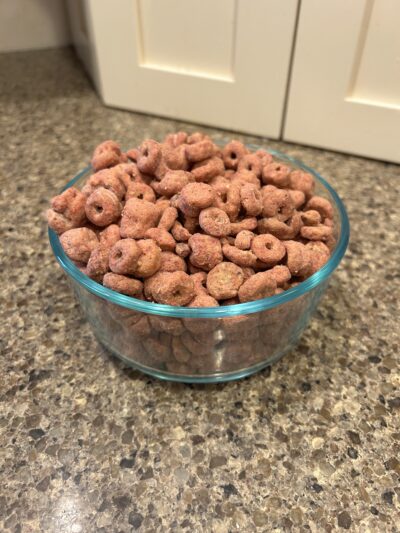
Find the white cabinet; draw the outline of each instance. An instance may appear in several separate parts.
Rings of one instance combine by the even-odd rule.
[[[332,2],[316,0],[302,0],[298,26],[284,134],[285,140],[298,142],[400,163],[400,0],[336,0]]]
[[[298,0],[166,0],[85,0],[81,12],[86,11],[88,32],[96,55],[98,79],[97,86],[105,103],[113,106],[277,138],[280,136]],[[72,17],[72,26],[79,25]],[[76,4],[77,0],[70,0],[70,4]]]

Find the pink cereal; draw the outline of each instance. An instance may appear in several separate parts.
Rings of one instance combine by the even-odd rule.
[[[230,232],[230,226],[231,224],[228,215],[221,209],[213,207],[209,207],[201,211],[199,217],[199,224],[203,231],[209,235],[216,237],[220,237],[228,235]]]
[[[268,234],[263,234],[261,235],[256,235],[252,241],[251,246],[252,251],[261,261],[269,266],[272,266],[278,263],[284,257],[286,252],[285,247],[280,240],[272,235]]]
[[[109,225],[118,220],[121,216],[122,206],[117,196],[110,190],[101,187],[94,190],[88,198],[86,203],[85,210],[87,218],[94,224],[97,226],[104,227]]]

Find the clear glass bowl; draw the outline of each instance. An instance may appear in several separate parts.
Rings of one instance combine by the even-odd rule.
[[[349,221],[344,205],[335,191],[319,174],[302,163],[281,153],[268,150],[277,159],[313,174],[316,182],[316,194],[329,198],[334,208],[336,246],[328,262],[319,271],[297,286],[273,297],[241,304],[208,308],[194,308],[176,307],[139,300],[113,291],[97,283],[82,273],[65,254],[56,233],[49,229],[49,239],[56,258],[66,274],[97,339],[112,353],[134,368],[158,378],[174,381],[198,383],[222,382],[241,378],[258,371],[276,361],[296,345],[328,284],[330,277],[340,262],[348,245],[349,235]],[[64,189],[74,185],[80,187],[91,172],[91,168],[87,167],[68,183]]]

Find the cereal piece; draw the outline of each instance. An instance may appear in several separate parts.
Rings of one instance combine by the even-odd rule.
[[[86,271],[87,275],[92,278],[99,279],[110,270],[109,265],[109,258],[110,248],[106,246],[99,244],[91,253],[87,264]]]
[[[179,242],[186,241],[188,241],[191,236],[191,233],[185,228],[182,225],[179,221],[176,221],[172,227],[171,232],[175,240]]]
[[[130,161],[137,163],[138,160],[140,156],[140,152],[139,149],[135,148],[130,148],[126,153],[126,154]]]
[[[173,227],[178,216],[178,212],[176,208],[169,206],[163,211],[163,212],[160,219],[158,224],[158,228],[164,229],[168,231],[170,231],[172,227]]]
[[[217,194],[226,198],[231,182],[231,180],[221,175],[220,176],[216,176],[210,180],[209,185],[211,185]]]
[[[180,192],[188,183],[193,182],[194,178],[190,172],[179,170],[172,171],[168,171],[157,185],[157,194],[163,195],[167,197],[171,197],[176,194]]]
[[[157,283],[153,283],[151,289],[151,293],[154,300],[159,303],[176,306],[183,306],[188,304],[194,297],[194,288],[192,279],[189,275],[182,271],[178,271],[176,272],[161,272],[157,274]]]
[[[287,266],[293,276],[299,276],[301,277],[309,275],[311,267],[311,254],[309,249],[305,245],[300,242],[289,240],[284,243],[287,253],[287,261],[286,259]]]
[[[235,247],[236,247],[242,250],[249,250],[251,247],[251,243],[255,235],[252,231],[246,230],[241,230],[236,236],[234,243]]]
[[[293,170],[289,176],[289,188],[296,190],[301,190],[305,195],[308,199],[312,196],[314,188],[314,179],[312,175],[302,170]]]
[[[193,217],[185,215],[187,216],[184,216],[184,221],[183,225],[186,230],[191,234],[193,234],[197,232],[198,225],[198,217],[196,216]]]
[[[193,182],[186,185],[181,191],[179,201],[179,208],[183,213],[189,217],[194,217],[198,216],[201,210],[211,206],[215,199],[215,193],[211,186],[204,183]]]
[[[260,234],[265,233],[270,233],[279,239],[284,240],[294,239],[298,234],[302,227],[302,223],[301,216],[299,212],[295,211],[291,218],[290,218],[284,222],[275,218],[264,218],[258,221],[258,230]]]
[[[179,170],[186,171],[189,167],[189,163],[186,156],[186,145],[181,145],[175,148],[171,148],[164,145],[162,148],[162,156],[166,165],[167,169],[174,170]]]
[[[251,250],[247,251],[241,250],[229,244],[226,244],[222,246],[223,255],[232,262],[239,266],[244,267],[250,267],[252,268],[256,266],[257,258]]]
[[[121,224],[120,229],[122,237],[135,238],[144,238],[148,229],[157,225],[160,215],[159,210],[156,205],[148,201],[135,198],[132,198],[127,201],[122,212]]]
[[[299,190],[293,190],[289,189],[288,192],[291,198],[294,205],[295,209],[299,209],[305,202],[306,197],[305,196],[304,192]]]
[[[278,286],[278,287],[286,284],[291,278],[291,273],[288,267],[284,265],[277,265],[269,270],[268,269],[268,274],[274,278]]]
[[[179,257],[184,258],[188,257],[189,253],[190,255],[191,250],[188,244],[183,242],[180,242],[176,244],[175,248],[175,252]]]
[[[195,295],[199,295],[208,294],[207,288],[206,287],[207,277],[207,273],[202,271],[192,274],[191,273],[191,278],[194,284],[194,289]]]
[[[190,360],[192,356],[190,351],[184,345],[179,337],[174,337],[172,340],[172,349],[174,357],[178,362],[182,363],[186,363]]]
[[[217,194],[214,201],[214,206],[225,211],[227,214],[231,222],[236,221],[240,211],[241,202],[240,195],[241,182],[237,182],[235,183],[231,183],[228,190],[226,194],[222,193]]]
[[[203,231],[209,235],[216,237],[220,237],[228,235],[230,231],[230,221],[228,215],[222,210],[215,207],[209,207],[201,211],[199,217],[199,224]]]
[[[98,145],[95,149],[92,158],[91,162],[92,166],[95,171],[99,170],[116,165],[120,162],[121,152],[119,145],[115,142],[111,140],[107,140]]]
[[[182,322],[179,318],[159,316],[157,315],[149,315],[149,322],[153,329],[157,331],[162,333],[166,333],[173,336],[178,336],[182,334],[185,330],[184,326]]]
[[[194,132],[187,137],[187,144],[191,145],[192,144],[198,143],[198,142],[206,140],[211,141],[211,138],[207,135],[203,133],[199,132]]]
[[[254,185],[258,189],[262,188],[260,182],[255,173],[252,172],[248,170],[244,170],[238,171],[231,177],[231,183],[237,183],[241,186],[240,187],[246,184],[246,183]]]
[[[120,234],[120,227],[116,224],[112,224],[99,233],[99,237],[100,245],[110,248],[117,242],[121,239]]]
[[[59,195],[55,196],[51,201],[52,209],[48,210],[47,214],[49,226],[58,233],[61,233],[67,230],[82,226],[86,219],[85,207],[86,199],[85,195],[80,191],[74,187],[70,187],[64,191]]]
[[[242,303],[260,299],[272,296],[275,292],[277,288],[276,282],[274,278],[266,272],[262,272],[255,274],[246,280],[241,286],[238,292],[240,302]]]
[[[118,220],[121,214],[122,206],[117,196],[110,190],[101,187],[94,190],[88,198],[86,203],[85,210],[87,218],[94,224],[97,226],[104,227],[109,225]]]
[[[159,143],[151,139],[148,139],[143,142],[139,148],[140,154],[137,164],[140,171],[150,175],[154,174],[159,164],[161,157],[161,147]]]
[[[201,295],[196,295],[190,303],[189,303],[188,307],[215,307],[219,306],[219,304],[217,300],[211,296],[207,294],[199,294]],[[185,324],[188,329],[189,329],[187,323],[190,319],[186,319]],[[208,327],[204,329],[209,329]]]
[[[113,169],[105,169],[101,170],[90,176],[85,185],[82,189],[82,191],[86,196],[90,196],[95,189],[99,188],[103,188],[107,189],[111,191],[117,196],[119,200],[123,200],[126,190],[126,188],[123,182],[118,177],[120,174]]]
[[[223,159],[226,169],[232,169],[236,170],[238,165],[239,160],[248,153],[248,151],[244,144],[236,140],[233,140],[226,144],[222,151]]]
[[[199,337],[201,333],[196,334],[196,338],[193,337],[193,334],[189,333],[187,330],[180,338],[182,342],[185,346],[193,355],[198,356],[202,356],[207,355],[214,346],[215,342],[212,336],[203,333],[203,337]]]
[[[323,267],[330,257],[330,251],[326,244],[321,241],[310,241],[304,246],[309,250],[311,258],[311,262],[310,273],[313,274]]]
[[[182,271],[186,272],[187,266],[185,260],[180,257],[172,252],[165,251],[161,253],[161,264],[159,270],[160,271],[172,272],[177,271]]]
[[[269,266],[272,266],[276,264],[284,257],[286,252],[285,247],[281,242],[281,241],[272,235],[268,234],[263,234],[261,235],[256,235],[252,241],[251,245],[251,249],[254,254],[263,262]]]
[[[325,241],[333,235],[333,231],[332,227],[322,224],[314,226],[303,226],[300,231],[300,234],[303,238],[314,241]]]
[[[213,156],[215,152],[215,146],[211,140],[206,139],[194,143],[186,145],[186,156],[188,160],[193,163],[199,162],[209,158]]]
[[[223,260],[221,245],[217,238],[197,233],[190,237],[188,243],[192,251],[189,257],[191,264],[196,267],[209,272],[214,267]]]
[[[176,242],[172,236],[167,230],[160,228],[151,228],[146,231],[145,236],[149,238],[154,240],[161,249],[163,251],[174,251],[175,249]]]
[[[162,261],[162,254],[161,250],[157,244],[151,239],[143,239],[136,242],[142,252],[137,262],[136,271],[135,269],[134,275],[138,277],[146,278],[151,276],[157,272],[160,269]]]
[[[209,182],[213,178],[223,173],[224,171],[224,165],[221,159],[217,157],[213,157],[197,163],[192,167],[191,173],[194,177],[196,181],[201,182]]]
[[[290,218],[294,211],[294,205],[290,196],[287,190],[280,189],[272,185],[268,185],[262,188],[263,209],[262,213],[264,217],[273,217],[284,222]]]
[[[119,292],[128,296],[139,298],[142,296],[143,287],[143,283],[138,280],[130,278],[126,276],[113,273],[105,273],[103,280],[103,285],[108,288],[115,291]]]
[[[111,248],[109,256],[109,265],[111,270],[115,273],[125,275],[135,275],[139,258],[142,252],[135,240],[127,238],[128,239],[121,239]]]
[[[263,167],[262,172],[262,180],[264,184],[271,184],[277,187],[286,187],[289,183],[289,176],[291,169],[287,166],[281,163],[277,162],[271,162]]]
[[[143,199],[149,202],[155,203],[156,199],[156,196],[153,190],[150,186],[143,183],[135,182],[137,183],[131,183],[128,188],[125,195],[125,200],[130,200],[128,199],[134,198]]]
[[[254,154],[260,159],[262,163],[262,167],[263,167],[273,162],[273,156],[269,153],[262,149],[258,149]]]
[[[260,158],[254,153],[252,154],[247,154],[242,157],[239,161],[237,167],[238,171],[245,170],[250,171],[255,174],[260,179],[262,168],[262,162]]]
[[[308,210],[300,213],[301,215],[302,221],[305,226],[313,226],[318,225],[321,221],[321,216],[319,212],[315,210]]]
[[[151,177],[145,174],[141,173],[138,168],[136,163],[129,163],[127,164],[121,164],[116,166],[111,169],[114,176],[118,179],[127,190],[132,183],[143,183],[147,184],[151,181]]]
[[[207,288],[209,293],[217,300],[222,300],[236,297],[240,286],[244,283],[244,277],[242,269],[234,263],[228,262],[221,262],[210,271],[207,276]]]
[[[334,214],[332,206],[328,199],[318,196],[314,196],[306,203],[306,209],[316,210],[321,216],[323,220],[328,219],[333,219]]]
[[[182,145],[186,143],[188,136],[189,135],[185,132],[181,131],[178,132],[173,134],[172,133],[167,135],[164,140],[164,144],[165,144],[171,147],[175,148]]]
[[[263,200],[259,189],[256,185],[249,183],[245,183],[240,189],[240,193],[241,203],[248,216],[251,217],[259,215],[263,209]]]
[[[170,207],[170,200],[164,197],[161,197],[156,200],[156,207],[158,210],[160,219],[164,211]]]
[[[253,217],[249,217],[237,222],[233,222],[231,223],[230,232],[232,235],[236,235],[242,231],[247,230],[247,231],[251,231],[257,228],[257,218]]]
[[[60,237],[60,242],[66,254],[71,260],[80,262],[85,264],[88,262],[91,252],[98,246],[99,242],[95,232],[85,227],[80,228],[75,228],[65,231]]]

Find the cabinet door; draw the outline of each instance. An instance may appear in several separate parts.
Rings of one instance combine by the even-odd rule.
[[[277,138],[281,134],[283,112],[298,0],[168,0],[87,0],[89,24],[96,54],[102,98],[106,104],[118,107]]]
[[[285,140],[299,142],[391,161],[400,162],[400,8],[400,0],[336,0],[332,2],[322,2],[318,0],[302,0],[301,5],[284,133]]]

